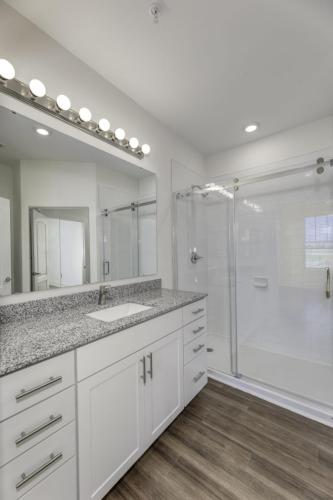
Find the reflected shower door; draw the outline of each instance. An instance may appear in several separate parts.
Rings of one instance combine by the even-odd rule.
[[[327,168],[319,175],[316,169],[281,175],[240,186],[235,196],[237,339],[238,373],[291,393],[328,405],[333,405],[333,301],[330,288],[331,272],[333,268],[333,169]]]
[[[116,209],[111,212],[109,224],[110,224],[109,241],[104,240],[105,245],[109,246],[110,252],[110,274],[109,279],[116,280],[137,277],[139,272],[138,241],[138,211],[134,204],[132,208]]]

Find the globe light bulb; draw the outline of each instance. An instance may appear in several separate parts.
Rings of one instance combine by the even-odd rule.
[[[149,155],[151,151],[151,147],[147,144],[143,144],[141,148],[144,155]]]
[[[41,98],[45,96],[46,92],[46,88],[44,84],[40,80],[36,79],[32,79],[29,84],[29,88],[32,95],[35,97]]]
[[[65,95],[61,94],[59,94],[56,100],[57,106],[60,110],[64,111],[68,111],[71,107],[71,102],[69,98]]]
[[[4,80],[10,80],[14,78],[15,76],[15,69],[14,67],[8,60],[4,59],[0,59],[0,78]]]
[[[92,116],[92,115],[89,109],[85,107],[81,107],[83,108],[80,108],[79,113],[80,120],[84,122],[88,122],[91,120]]]
[[[104,132],[108,132],[110,129],[110,123],[107,119],[103,118],[99,120],[99,124],[98,125],[99,129]]]
[[[129,143],[129,144],[132,149],[136,149],[139,145],[139,142],[137,138],[134,137],[130,138]]]
[[[115,137],[120,141],[124,140],[126,136],[126,134],[124,130],[125,129],[119,128],[118,127],[115,131]]]

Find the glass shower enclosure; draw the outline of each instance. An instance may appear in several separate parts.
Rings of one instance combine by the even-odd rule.
[[[219,372],[238,377],[281,391],[289,397],[297,397],[333,410],[333,301],[331,287],[331,272],[333,267],[333,163],[320,160],[316,164],[252,178],[244,178],[227,186],[216,183],[193,187],[187,191],[176,193],[174,198],[175,230],[175,278],[178,288],[208,292],[208,351],[209,367],[214,374]],[[194,251],[201,258],[193,262],[190,257]]]

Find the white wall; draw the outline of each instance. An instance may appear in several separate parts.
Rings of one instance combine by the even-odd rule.
[[[142,166],[156,173],[158,177],[158,252],[159,272],[165,286],[170,286],[172,281],[171,222],[171,159],[175,159],[184,164],[189,165],[192,171],[204,175],[203,159],[199,153],[155,119],[122,92],[113,86],[15,11],[0,1],[0,12],[1,26],[0,37],[1,55],[12,61],[17,70],[17,77],[25,82],[36,76],[44,81],[49,95],[55,96],[62,92],[67,94],[71,97],[74,109],[86,105],[91,109],[94,118],[109,117],[113,127],[122,126],[130,136],[137,136],[141,142],[148,142],[152,148],[152,154],[141,162]]]
[[[21,194],[20,192],[21,208],[22,273],[22,289],[25,293],[30,290],[29,235],[29,207],[89,207],[90,245],[91,282],[97,282],[96,207],[96,164],[73,162],[64,162],[25,160],[20,162]],[[80,190],[76,187],[80,178]]]
[[[316,160],[317,157],[323,154],[333,154],[333,115],[329,117],[278,133],[273,135],[220,153],[209,157],[206,160],[207,174],[210,179],[217,177],[224,176],[232,178],[236,173],[246,174],[252,171],[258,173],[275,169],[289,165]]]

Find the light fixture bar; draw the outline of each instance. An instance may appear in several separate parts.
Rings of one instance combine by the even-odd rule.
[[[71,108],[67,110],[61,110],[57,104],[57,100],[45,95],[42,97],[32,95],[28,85],[14,77],[12,80],[0,81],[0,92],[11,96],[52,116],[57,119],[70,125],[121,150],[138,159],[143,159],[145,155],[143,149],[149,154],[150,150],[140,147],[132,148],[126,139],[119,140],[114,132],[110,131],[102,131],[98,123],[92,120],[86,121],[81,121],[79,112]]]

